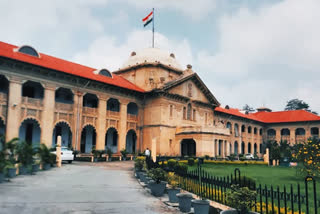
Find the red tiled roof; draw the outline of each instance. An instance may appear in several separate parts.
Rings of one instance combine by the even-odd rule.
[[[303,110],[293,110],[292,111],[288,111],[268,112],[258,112],[251,114],[261,120],[262,120],[266,123],[274,123],[293,122],[312,121],[320,121],[320,117],[310,112]]]
[[[292,122],[313,121],[320,121],[320,116],[311,113],[304,110],[283,111],[273,112],[259,112],[246,114],[242,113],[237,109],[233,108],[227,109],[220,107],[216,107],[215,111],[224,113],[256,121],[266,123],[281,123]]]
[[[140,92],[144,92],[145,91],[122,77],[112,73],[113,78],[106,77],[101,75],[94,74],[93,71],[98,70],[93,68],[92,68],[68,61],[50,56],[40,53],[40,58],[35,57],[22,53],[14,51],[14,49],[19,47],[9,44],[0,41],[0,56],[16,60],[43,67],[74,75],[89,79],[120,87]]]
[[[248,119],[257,121],[261,122],[265,122],[256,117],[251,114],[245,114],[240,112],[239,109],[233,108],[226,109],[221,107],[217,107],[216,109],[215,107],[215,111],[224,113],[240,117]]]

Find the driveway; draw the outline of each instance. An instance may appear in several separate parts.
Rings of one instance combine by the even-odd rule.
[[[44,214],[48,213],[79,214],[122,213],[148,213],[152,214],[161,213],[180,213],[174,209],[169,208],[162,203],[159,199],[152,196],[144,189],[140,185],[134,177],[132,172],[133,162],[93,163],[75,162],[72,164],[64,164],[62,168],[55,168],[48,171],[42,171],[35,175],[18,176],[9,182],[0,183],[0,214]]]

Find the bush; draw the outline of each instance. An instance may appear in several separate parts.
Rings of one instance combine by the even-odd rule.
[[[178,163],[177,165],[176,163],[175,172],[178,174],[186,174],[188,170],[188,166],[182,163]]]
[[[41,163],[44,164],[49,164],[51,163],[50,154],[51,154],[48,148],[45,144],[41,144],[39,150],[39,154]]]
[[[175,167],[177,163],[178,162],[174,159],[170,159],[167,161],[167,165],[170,171],[174,171]]]
[[[254,190],[256,185],[256,180],[250,177],[245,176],[241,176],[240,179],[240,186],[243,187],[248,187],[250,189]]]
[[[23,141],[24,142],[19,142],[16,147],[16,153],[18,157],[18,162],[22,164],[21,165],[25,167],[30,165],[34,162],[33,157],[36,153],[36,151],[33,147],[32,149],[32,145],[28,144],[27,142]]]
[[[193,158],[188,158],[188,164],[189,166],[193,166],[195,162]]]
[[[49,161],[51,162],[49,162],[51,165],[52,167],[55,163],[56,165],[56,154],[50,153],[49,156]]]
[[[176,176],[174,172],[169,172],[168,175],[168,182],[171,186],[173,189],[177,188],[179,184],[179,179],[177,175]]]
[[[205,155],[204,158],[205,160],[209,160],[210,158],[210,156],[209,155]]]
[[[127,149],[123,149],[119,152],[121,153],[123,158],[127,158],[126,157],[128,153],[126,150]]]
[[[145,157],[137,157],[135,160],[135,169],[139,171],[141,171],[143,169],[145,160]]]
[[[111,160],[113,152],[112,151],[110,148],[107,148],[106,153],[108,156],[110,160]]]
[[[167,179],[167,175],[165,171],[163,169],[159,168],[153,168],[147,172],[148,176],[152,178],[156,183],[160,183],[162,181],[166,181]]]
[[[237,185],[232,185],[230,190],[227,191],[226,199],[227,205],[232,207],[236,209],[236,211],[237,209],[239,214],[247,214],[251,208],[255,205],[255,200],[257,195],[256,191],[253,191],[249,189],[246,187],[241,187]]]

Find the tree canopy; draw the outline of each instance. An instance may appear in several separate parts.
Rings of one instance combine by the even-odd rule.
[[[314,114],[319,114],[316,112],[311,110],[309,104],[308,104],[302,100],[296,99],[292,99],[288,101],[286,106],[285,107],[284,111],[293,110],[305,110]]]
[[[254,112],[255,110],[255,109],[247,104],[245,104],[243,108],[244,111],[250,112]]]

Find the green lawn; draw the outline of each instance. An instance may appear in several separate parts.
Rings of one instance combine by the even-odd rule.
[[[234,169],[239,167],[242,176],[247,176],[252,178],[256,180],[256,184],[268,185],[272,185],[275,189],[278,185],[282,190],[284,185],[285,185],[287,189],[289,188],[292,183],[295,193],[297,190],[297,184],[300,183],[301,188],[301,192],[304,192],[304,177],[297,172],[296,168],[292,167],[276,167],[260,165],[251,165],[243,166],[245,165],[240,165],[214,164],[203,164],[202,169],[214,176],[230,176],[232,173],[234,176]],[[189,167],[189,169],[195,169],[197,165],[193,165],[195,166]]]

